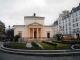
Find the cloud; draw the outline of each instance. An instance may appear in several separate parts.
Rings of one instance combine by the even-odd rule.
[[[78,6],[80,1],[80,0],[0,0],[0,20],[5,23],[6,26],[11,25],[11,26],[14,25],[19,25],[24,24],[24,16],[32,16],[34,12],[35,12],[37,16],[41,16],[45,17],[45,25],[49,25],[53,23],[55,19],[56,20],[57,19],[60,13],[64,10],[69,10],[69,11],[74,7]]]

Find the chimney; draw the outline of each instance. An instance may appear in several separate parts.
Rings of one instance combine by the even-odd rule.
[[[79,5],[80,7],[80,2]]]
[[[74,7],[73,7],[72,10],[76,8]]]

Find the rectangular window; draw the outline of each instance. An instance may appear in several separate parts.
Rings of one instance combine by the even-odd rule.
[[[77,12],[75,14],[77,17]]]
[[[75,32],[75,29],[73,29],[73,32]]]
[[[77,32],[79,32],[79,28],[77,28]]]
[[[50,33],[47,33],[47,38],[50,38]]]
[[[66,18],[66,22],[67,24],[67,20]]]
[[[72,14],[72,18],[74,18],[74,14]]]
[[[73,21],[74,23],[74,18]]]
[[[64,30],[64,25],[63,28]]]
[[[67,29],[66,27],[66,31],[67,33]]]
[[[76,20],[77,21],[78,21],[77,17]]]
[[[80,12],[79,10],[79,14],[80,16]]]
[[[66,26],[67,28],[67,23]]]
[[[73,24],[73,27],[75,27],[75,24]]]
[[[71,30],[71,27],[69,27],[69,30]]]
[[[70,33],[71,35],[71,31],[69,31]]]
[[[69,26],[71,26],[71,23],[69,21]]]
[[[78,23],[76,23],[76,28],[78,25]]]

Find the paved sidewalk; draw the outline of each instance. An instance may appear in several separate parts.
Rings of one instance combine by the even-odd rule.
[[[27,48],[31,48],[32,46],[30,42],[27,42],[26,45]]]

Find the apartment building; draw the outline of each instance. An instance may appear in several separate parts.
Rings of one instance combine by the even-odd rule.
[[[58,34],[58,20],[57,20],[52,24],[54,28],[53,33],[54,31],[54,35]]]
[[[0,21],[0,37],[4,36],[5,32],[5,24],[4,23]]]
[[[62,11],[62,12],[59,16],[57,20],[58,20],[58,31],[62,33],[62,34],[69,35],[67,34],[71,35],[75,33],[76,33],[77,37],[78,36],[80,35],[80,2],[79,5],[77,7],[73,7],[71,11],[69,12],[68,10]]]

